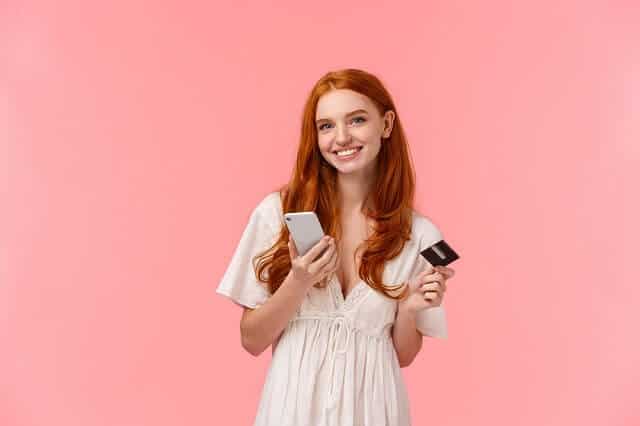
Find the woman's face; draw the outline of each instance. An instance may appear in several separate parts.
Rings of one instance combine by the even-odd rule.
[[[375,159],[381,147],[381,137],[388,137],[391,132],[394,115],[393,111],[387,111],[384,117],[380,116],[372,101],[367,97],[357,92],[347,89],[335,89],[320,97],[316,109],[316,126],[319,148],[323,157],[341,173],[352,173],[358,171],[373,169],[375,163]],[[338,153],[353,148],[357,149],[353,154],[347,151],[345,156]]]

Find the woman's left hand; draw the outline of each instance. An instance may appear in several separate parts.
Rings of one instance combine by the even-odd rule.
[[[408,310],[414,314],[421,310],[441,305],[447,287],[446,281],[455,275],[455,270],[444,266],[435,266],[426,269],[413,278],[408,283],[409,289],[406,297],[400,301],[400,307]]]

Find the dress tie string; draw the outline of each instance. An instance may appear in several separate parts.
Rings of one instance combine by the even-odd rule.
[[[353,331],[348,322],[347,318],[341,315],[337,315],[332,321],[330,329],[330,337],[329,350],[331,351],[330,358],[330,381],[327,399],[327,409],[331,409],[336,405],[340,391],[335,383],[338,375],[342,374],[342,378],[344,378],[344,366],[345,356]],[[342,364],[342,368],[337,369],[336,364],[339,360]],[[338,346],[343,339],[345,345]]]

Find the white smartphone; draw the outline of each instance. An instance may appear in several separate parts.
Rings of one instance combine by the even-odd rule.
[[[321,240],[325,234],[316,213],[312,211],[285,213],[284,215],[285,223],[291,235],[296,247],[299,256],[303,255]]]

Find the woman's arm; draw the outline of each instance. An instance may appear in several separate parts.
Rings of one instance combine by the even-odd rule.
[[[406,299],[399,301],[398,306],[397,314],[392,331],[392,336],[394,345],[398,358],[400,367],[404,368],[412,363],[422,346],[423,335],[417,330],[416,323],[416,312],[410,309],[406,304]]]
[[[397,316],[393,328],[393,341],[401,367],[406,367],[412,362],[422,347],[423,334],[417,328],[416,319],[417,313],[424,309],[441,305],[446,286],[446,280],[454,276],[454,270],[443,266],[430,267],[430,266],[408,282],[409,290],[408,294],[398,302]]]
[[[285,279],[279,289],[260,306],[256,309],[245,308],[240,323],[242,346],[250,353],[255,356],[259,355],[278,338],[302,302],[309,287],[294,280],[290,273]]]
[[[332,237],[326,236],[317,243],[303,256],[299,256],[291,236],[288,243],[292,266],[286,278],[276,292],[266,300],[266,302],[257,309],[245,309],[240,323],[242,346],[255,357],[261,353],[279,337],[301,304],[306,294],[315,282],[325,278],[328,273],[335,271],[338,257]]]

